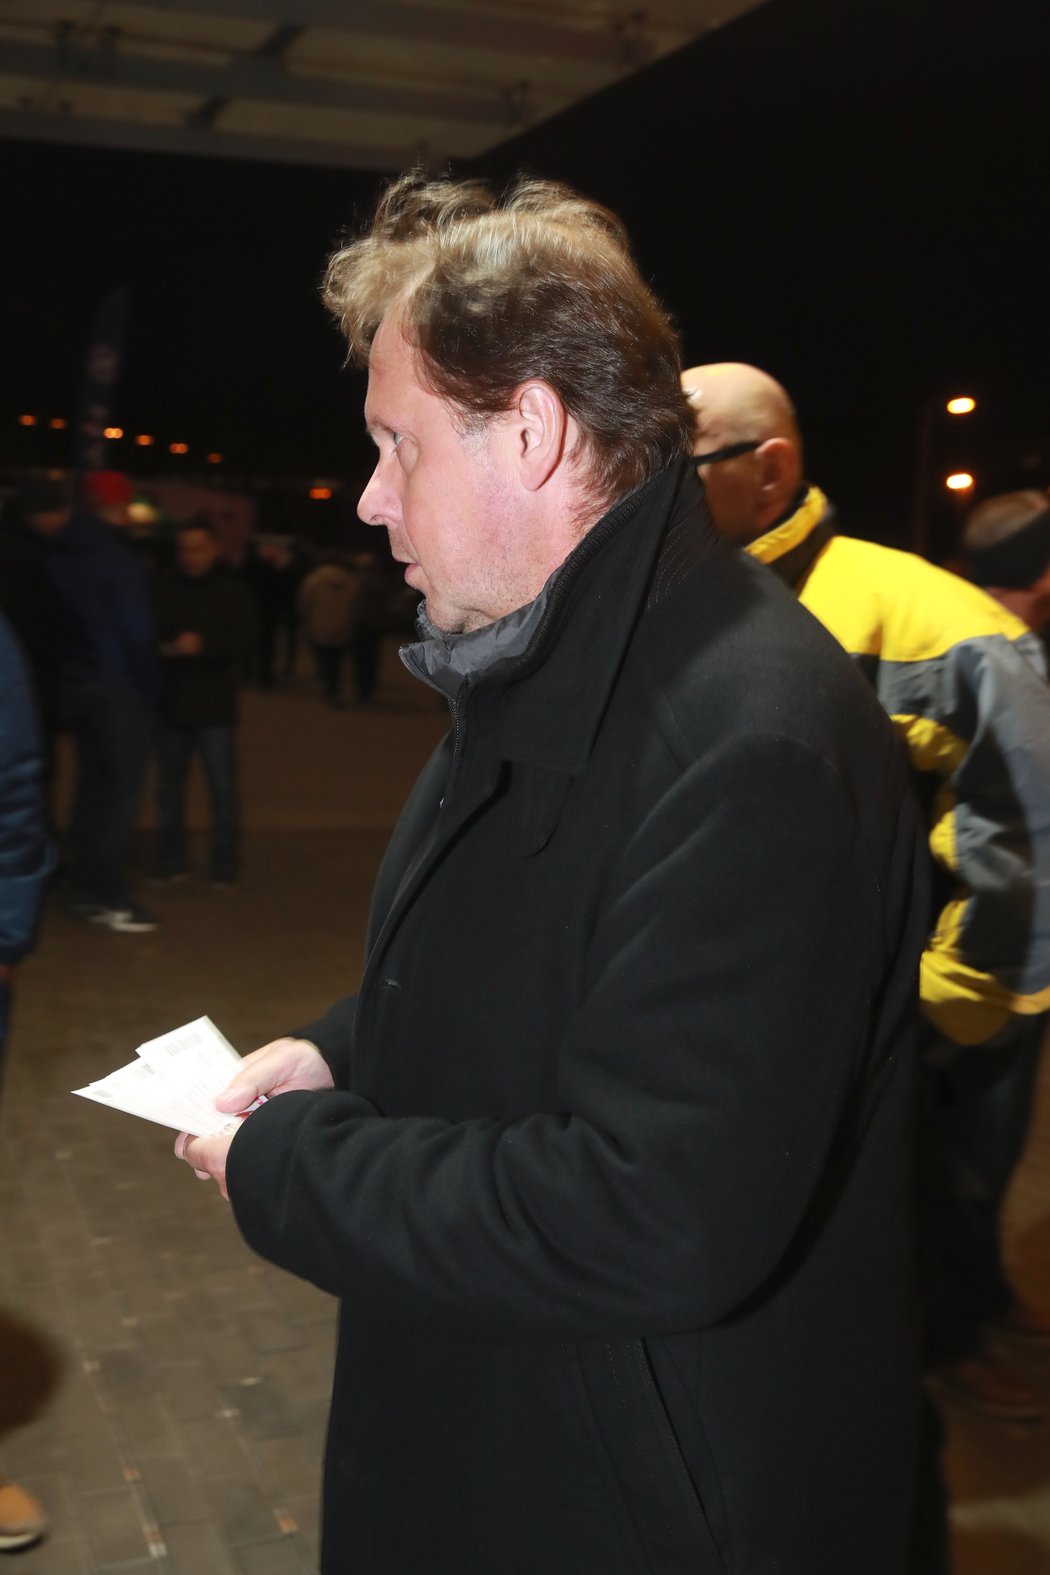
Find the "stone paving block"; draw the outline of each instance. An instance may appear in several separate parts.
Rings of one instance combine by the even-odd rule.
[[[260,1378],[232,1384],[219,1384],[219,1390],[227,1406],[239,1414],[239,1430],[249,1438],[269,1438],[289,1436],[296,1431],[290,1410],[288,1398],[282,1388],[271,1380]]]
[[[233,1550],[228,1548],[218,1527],[208,1522],[196,1522],[165,1527],[166,1568],[174,1575],[243,1575],[242,1566],[236,1561]]]
[[[191,1475],[205,1481],[226,1476],[241,1469],[246,1472],[250,1469],[247,1457],[241,1446],[239,1435],[235,1429],[236,1418],[228,1418],[217,1414],[213,1417],[193,1419],[181,1423],[179,1427],[187,1468]]]
[[[96,1350],[97,1380],[108,1392],[109,1397],[118,1409],[126,1401],[151,1395],[155,1388],[151,1365],[146,1359],[140,1346],[127,1344],[110,1346]]]
[[[252,1348],[260,1354],[273,1352],[292,1353],[304,1344],[303,1328],[273,1309],[267,1308],[244,1313],[240,1317],[240,1326]]]
[[[142,1504],[133,1486],[117,1490],[77,1494],[75,1502],[81,1522],[86,1529],[95,1561],[100,1567],[151,1558]]]
[[[172,1313],[170,1306],[163,1314],[135,1315],[135,1325],[144,1356],[151,1365],[166,1361],[190,1361],[198,1355],[200,1348],[197,1332],[191,1322]]]
[[[78,1365],[71,1365],[63,1375],[51,1403],[51,1411],[61,1429],[74,1433],[95,1433],[108,1427],[104,1398],[97,1387]]]
[[[315,1565],[319,1563],[320,1555],[321,1526],[320,1511],[313,1494],[289,1495],[282,1503],[283,1510],[297,1525],[299,1534],[310,1553]]]
[[[226,1541],[231,1547],[268,1540],[280,1534],[281,1530],[277,1509],[253,1476],[227,1476],[208,1480],[202,1485],[211,1509],[212,1520],[220,1529]]]
[[[142,1453],[177,1453],[179,1449],[179,1432],[167,1412],[160,1397],[154,1394],[124,1399],[120,1402],[116,1423],[117,1432],[129,1457],[135,1459]]]
[[[286,1438],[245,1439],[245,1450],[263,1487],[278,1502],[291,1498],[297,1501],[306,1500],[316,1505],[322,1475],[324,1431],[312,1441],[301,1434]]]
[[[270,1353],[259,1358],[259,1373],[283,1386],[291,1395],[308,1399],[330,1395],[334,1364],[334,1343],[325,1330],[316,1346],[304,1339],[299,1349]]]
[[[214,1417],[224,1404],[217,1385],[206,1364],[198,1359],[156,1363],[154,1370],[157,1394],[166,1415],[176,1424],[197,1418]]]
[[[247,1545],[236,1552],[237,1568],[241,1575],[316,1575],[317,1569],[316,1557],[308,1543],[295,1534],[282,1537],[279,1541]]]
[[[163,1529],[172,1524],[193,1521],[205,1521],[209,1519],[209,1506],[199,1479],[191,1475],[183,1458],[177,1455],[161,1455],[141,1454],[137,1460],[143,1495],[153,1518]]]
[[[86,1492],[115,1489],[125,1483],[126,1461],[109,1426],[105,1426],[90,1432],[65,1433],[60,1440],[60,1461],[70,1483],[79,1492]]]

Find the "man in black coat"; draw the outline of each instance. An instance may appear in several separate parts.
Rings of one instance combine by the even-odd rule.
[[[365,414],[379,457],[358,511],[386,531],[408,584],[425,596],[421,641],[402,653],[409,668],[449,697],[453,726],[415,786],[378,876],[359,995],[251,1056],[221,1102],[232,1112],[269,1097],[231,1136],[178,1140],[177,1153],[227,1190],[244,1237],[264,1256],[343,1298],[325,1486],[324,1575],[891,1575],[905,1564],[917,1403],[910,1307],[911,1022],[925,907],[923,847],[900,753],[885,717],[839,647],[772,578],[715,537],[688,453],[691,433],[674,331],[638,275],[616,218],[561,187],[527,181],[498,204],[484,188],[404,177],[385,196],[369,234],[332,259],[325,291],[370,379]]]
[[[181,524],[176,535],[176,572],[159,583],[157,594],[158,631],[162,663],[157,759],[158,844],[155,876],[163,881],[185,877],[188,866],[185,809],[186,779],[194,756],[200,757],[208,790],[211,819],[210,875],[213,884],[225,886],[235,883],[239,868],[239,820],[236,731],[240,671],[254,641],[255,616],[249,592],[222,562],[217,532],[206,516]]]

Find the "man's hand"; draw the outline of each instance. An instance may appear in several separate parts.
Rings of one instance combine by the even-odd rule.
[[[217,1107],[232,1114],[246,1114],[260,1096],[270,1097],[293,1090],[321,1090],[333,1087],[332,1072],[316,1047],[307,1040],[283,1037],[264,1046],[245,1057],[239,1072],[216,1099]],[[194,1137],[181,1132],[175,1144],[175,1155],[191,1165],[200,1180],[214,1179],[228,1201],[225,1175],[228,1152],[238,1124],[233,1122],[230,1127],[211,1137]]]
[[[183,1132],[179,1134],[175,1146],[175,1154],[193,1167],[198,1178],[202,1180],[212,1179],[216,1181],[224,1198],[229,1199],[226,1183],[226,1167],[228,1152],[237,1127],[235,1122],[230,1129],[208,1137],[195,1137]]]
[[[216,1099],[218,1109],[234,1114],[246,1112],[260,1096],[270,1097],[293,1090],[321,1090],[333,1087],[333,1078],[330,1068],[314,1045],[308,1041],[287,1036],[271,1042],[246,1056],[238,1073]]]

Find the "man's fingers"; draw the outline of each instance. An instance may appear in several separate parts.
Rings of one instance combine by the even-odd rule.
[[[215,1103],[220,1110],[234,1112],[247,1110],[265,1090],[260,1085],[262,1080],[238,1074],[216,1098]]]

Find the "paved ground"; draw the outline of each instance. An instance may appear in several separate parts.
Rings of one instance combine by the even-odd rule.
[[[388,661],[379,706],[369,713],[324,710],[306,678],[267,696],[247,695],[243,734],[247,839],[245,882],[235,892],[212,892],[203,879],[148,895],[165,922],[155,936],[121,937],[76,926],[53,901],[36,957],[24,968],[0,1129],[0,1199],[7,1248],[0,1262],[0,1464],[44,1499],[53,1523],[47,1542],[8,1561],[22,1575],[65,1575],[138,1570],[177,1575],[302,1575],[316,1569],[318,1479],[332,1354],[333,1306],[325,1296],[256,1260],[239,1242],[226,1204],[171,1157],[173,1134],[70,1096],[68,1091],[128,1060],[137,1042],[207,1011],[242,1051],[312,1015],[357,980],[367,889],[406,786],[445,726],[441,707]],[[1050,1425],[1020,1430],[952,1411],[949,1416],[960,1575],[1047,1575],[1050,1570]],[[1037,1132],[1011,1207],[1011,1245],[1019,1279],[1030,1296],[1050,1306],[1050,1089],[1044,1084]],[[1049,1353],[1020,1361],[1050,1396]]]

